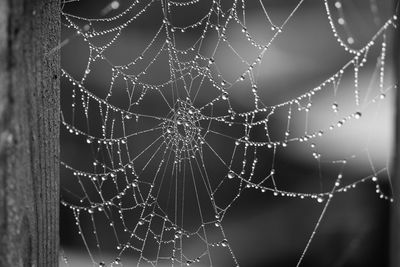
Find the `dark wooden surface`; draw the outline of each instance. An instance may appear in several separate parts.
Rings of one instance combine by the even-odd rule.
[[[58,233],[59,203],[59,166],[58,162],[59,148],[59,78],[60,60],[58,51],[48,54],[60,42],[60,0],[0,0],[0,266],[57,266],[59,243]]]

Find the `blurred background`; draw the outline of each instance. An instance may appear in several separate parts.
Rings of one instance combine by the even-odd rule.
[[[264,106],[271,106],[287,102],[316,88],[342,69],[343,74],[337,84],[328,83],[312,97],[301,98],[302,103],[292,105],[289,139],[284,135],[287,130],[289,105],[275,110],[268,120],[269,138],[278,142],[293,139],[285,148],[280,144],[275,152],[271,149],[250,150],[245,156],[241,145],[232,157],[235,140],[243,139],[243,127],[230,128],[216,123],[209,128],[233,137],[229,139],[211,134],[206,137],[207,143],[227,162],[233,158],[232,170],[239,174],[243,158],[251,163],[257,156],[258,164],[254,171],[254,179],[259,182],[273,170],[277,189],[290,192],[317,194],[331,191],[339,173],[343,173],[342,186],[349,185],[346,189],[334,194],[313,240],[302,262],[302,266],[388,266],[388,219],[391,193],[390,186],[390,165],[393,150],[394,90],[390,90],[393,83],[393,27],[389,25],[386,36],[386,52],[384,69],[380,68],[383,35],[377,38],[358,73],[359,97],[355,96],[354,66],[343,68],[355,56],[343,50],[332,31],[323,1],[303,1],[292,17],[291,14],[300,1],[263,0],[245,2],[245,8],[238,8],[239,17],[245,22],[245,29],[237,22],[229,23],[226,28],[226,41],[218,43],[220,30],[208,30],[201,39],[204,27],[189,28],[174,33],[174,46],[183,50],[193,45],[204,60],[198,58],[199,66],[207,66],[208,58],[214,61],[209,69],[216,81],[222,81],[228,85],[229,102],[217,100],[211,109],[202,109],[205,115],[226,115],[229,108],[238,113],[254,110],[255,101],[251,86],[257,84],[257,93]],[[296,266],[326,204],[327,197],[320,203],[314,199],[277,195],[254,188],[245,188],[238,199],[230,206],[222,221],[223,230],[240,266]],[[160,84],[170,79],[170,59],[167,53],[157,54],[167,38],[164,30],[158,31],[163,24],[162,1],[142,1],[137,10],[153,2],[134,22],[125,27],[104,53],[113,66],[130,66],[125,70],[134,76],[152,63],[140,79],[143,83]],[[364,47],[393,14],[392,1],[353,0],[349,1],[327,1],[337,32],[347,46],[357,50]],[[93,266],[101,256],[108,267],[117,254],[117,245],[105,219],[96,217],[97,231],[101,241],[87,239],[87,245],[94,251],[100,243],[102,256],[94,254],[95,262],[91,259],[78,232],[92,232],[93,228],[90,216],[81,215],[78,229],[73,211],[61,204],[61,243],[68,266]],[[88,67],[88,61],[93,55],[86,40],[73,29],[66,27],[68,20],[64,19],[62,57],[62,68],[99,98],[106,99],[114,71],[100,59]],[[90,135],[100,136],[103,116],[98,106],[90,104],[87,119],[84,108],[76,106],[75,113],[71,112],[73,85],[65,76],[62,81],[62,109],[65,120]],[[173,95],[165,92],[166,101],[162,100],[159,94],[149,92],[138,107],[130,107],[127,98],[125,81],[116,77],[108,103],[122,109],[158,117],[168,117],[169,109],[165,102],[173,101]],[[127,9],[133,1],[82,0],[63,2],[63,12],[85,18],[111,18]],[[69,133],[68,129],[63,128],[61,138],[62,160],[77,170],[92,171],[94,157],[86,137]],[[171,25],[181,28],[194,23],[206,15],[214,2],[206,1],[175,1],[169,11]],[[81,187],[70,170],[62,167],[62,200],[77,205],[82,198]],[[195,88],[201,88],[192,104],[197,110],[221,95],[211,82],[192,79]],[[226,178],[228,169],[220,164],[212,149],[205,149],[204,155],[210,179],[217,184]],[[234,179],[225,183],[215,195],[216,201],[222,206],[230,204],[241,185]],[[128,140],[128,146],[134,156],[160,137],[160,131]],[[187,189],[188,195],[184,200],[186,208],[181,216],[195,229],[200,219],[190,211],[196,210],[194,189]],[[261,51],[251,43],[267,44],[272,41],[254,72],[258,74],[253,78],[246,72],[249,62],[253,62]],[[214,266],[235,266],[226,250],[218,248],[213,252]],[[156,128],[156,123],[150,119],[140,118],[126,123],[127,130]],[[91,22],[88,32],[106,30],[122,24],[125,20]],[[251,141],[268,142],[263,127],[254,127],[250,132]],[[115,31],[90,39],[98,46],[106,45],[114,39]],[[131,266],[137,257],[134,252],[125,252],[122,266]],[[305,134],[323,131],[324,135],[307,142],[299,141]],[[155,162],[141,177],[152,178],[158,166]],[[199,249],[197,242],[187,242],[188,255]],[[87,20],[68,17],[84,31]],[[232,1],[220,1],[219,8],[225,12],[232,6]],[[221,233],[214,229],[209,233],[210,239],[221,240]],[[160,188],[168,187],[161,193],[160,202],[170,192],[171,188],[161,183]],[[154,150],[145,159],[138,161],[138,169],[145,166]],[[76,91],[77,103],[88,102],[81,95]],[[116,126],[114,136],[123,136],[121,126]],[[116,125],[123,121],[115,113],[111,113]],[[133,99],[138,98],[145,88],[138,87]],[[344,169],[334,161],[347,159]],[[205,187],[200,189],[200,198],[207,198]],[[130,216],[134,225],[138,222],[134,210]],[[361,118],[354,120],[354,112],[361,112]],[[210,266],[201,261],[193,266]],[[95,190],[88,190],[85,194],[96,195]],[[190,49],[186,55],[189,59],[194,54]],[[309,102],[310,112],[298,107],[306,107]],[[273,188],[268,180],[264,186]],[[214,25],[224,25],[222,19]],[[207,128],[207,121],[199,126]],[[252,171],[246,166],[246,175]]]

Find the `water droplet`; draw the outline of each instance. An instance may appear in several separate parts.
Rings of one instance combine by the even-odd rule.
[[[232,172],[229,172],[227,176],[229,179],[233,179],[235,176],[236,175]]]
[[[120,5],[119,1],[113,1],[110,5],[112,9],[116,10],[117,9],[118,9]]]
[[[361,118],[362,114],[361,112],[356,112],[354,115],[355,119],[357,119]]]
[[[318,203],[322,203],[324,201],[323,197],[318,197],[317,200]]]
[[[338,105],[339,104],[335,103],[333,105],[332,103],[332,108],[334,111],[335,112],[339,111],[338,110]]]
[[[227,247],[228,245],[228,241],[224,239],[225,240],[221,241],[221,245],[224,247]]]

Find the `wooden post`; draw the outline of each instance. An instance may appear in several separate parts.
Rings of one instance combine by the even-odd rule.
[[[60,0],[0,0],[0,267],[17,266],[58,266],[59,192],[59,109],[60,59],[58,51],[48,54],[51,50],[59,44],[61,27],[60,22]]]
[[[392,185],[394,202],[391,206],[391,217],[390,221],[391,225],[390,230],[390,267],[400,267],[400,91],[400,34],[400,29],[397,28],[395,32],[394,44],[393,48],[394,54],[393,58],[394,60],[394,74],[395,84],[397,84],[396,95],[396,107],[395,105],[396,113],[395,121],[396,127],[395,126],[394,148],[395,152],[393,165],[394,175],[392,181]],[[400,18],[399,15],[400,1],[394,0],[394,5],[399,22]]]

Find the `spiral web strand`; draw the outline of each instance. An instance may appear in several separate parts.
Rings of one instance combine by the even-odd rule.
[[[297,263],[299,267],[335,193],[348,192],[362,182],[373,182],[380,197],[390,201],[394,200],[380,188],[379,177],[390,177],[388,166],[376,167],[368,149],[350,154],[344,158],[335,159],[319,151],[319,143],[325,136],[359,120],[374,120],[364,115],[372,106],[385,105],[388,94],[397,87],[387,78],[386,59],[388,34],[396,27],[397,17],[379,18],[376,1],[369,2],[378,29],[366,42],[358,43],[347,22],[345,4],[340,1],[332,2],[326,0],[322,2],[331,33],[349,60],[316,86],[304,90],[295,97],[276,104],[267,104],[263,92],[262,67],[270,50],[286,30],[306,1],[299,0],[281,22],[275,22],[267,3],[261,0],[252,2],[242,0],[182,1],[156,0],[118,2],[114,1],[105,6],[97,17],[89,18],[67,12],[69,6],[85,3],[78,1],[63,1],[63,23],[65,32],[73,34],[61,46],[77,41],[88,54],[82,70],[65,66],[62,70],[66,106],[62,108],[62,125],[70,137],[85,142],[81,152],[86,162],[62,161],[65,184],[62,188],[62,204],[70,209],[80,236],[94,266],[239,266],[241,260],[236,257],[223,227],[224,216],[245,190],[257,190],[279,196],[312,200],[323,205],[320,216]],[[279,163],[281,153],[295,145],[307,147],[304,153],[311,156],[320,170],[326,165],[337,166],[335,179],[325,178],[321,170],[319,174],[320,191],[301,192],[281,187]],[[112,57],[125,35],[134,34],[135,26],[145,16],[153,17],[158,28],[143,48],[133,48],[133,54],[117,60]],[[364,177],[347,180],[344,171],[353,160],[367,156],[371,169]],[[262,41],[248,22],[247,4],[257,5],[268,38]],[[335,115],[316,127],[312,120],[322,96],[332,102],[326,108]],[[221,55],[225,50],[240,63],[233,73],[227,74],[220,65]],[[351,104],[341,110],[340,92],[346,89],[343,80],[352,80]],[[252,100],[241,109],[233,96],[239,87]],[[201,15],[179,22],[178,18],[190,8],[199,8]],[[235,37],[247,44],[247,52],[242,52],[235,42]],[[102,250],[111,248],[115,256],[109,259]],[[304,120],[302,131],[293,123],[298,120]],[[193,38],[190,43],[181,41],[187,34]],[[284,118],[284,124],[273,122]],[[64,263],[69,265],[68,257],[64,257]]]

